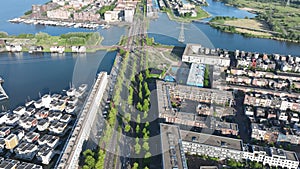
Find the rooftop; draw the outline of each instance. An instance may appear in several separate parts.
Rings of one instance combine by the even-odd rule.
[[[163,168],[166,169],[176,168],[179,169],[187,169],[187,166],[185,156],[183,152],[181,140],[180,138],[179,127],[173,125],[161,124],[160,125],[161,135],[161,139],[163,158],[163,164],[164,164]]]
[[[236,150],[242,151],[242,140],[229,138],[225,137],[217,136],[208,134],[192,132],[190,131],[180,130],[181,137],[183,141],[195,142],[196,143],[203,144],[211,146],[220,147]]]

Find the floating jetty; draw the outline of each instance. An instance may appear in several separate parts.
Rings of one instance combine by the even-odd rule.
[[[2,77],[0,77],[0,101],[5,100],[9,98],[2,86],[2,84],[4,81]]]

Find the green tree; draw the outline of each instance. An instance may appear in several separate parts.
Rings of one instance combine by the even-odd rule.
[[[132,169],[138,169],[139,165],[136,161],[133,165]]]
[[[145,127],[148,128],[150,124],[148,121],[145,123]]]
[[[88,167],[93,168],[94,168],[95,164],[95,160],[94,157],[90,156],[87,156],[85,159],[85,163]]]
[[[137,123],[141,123],[140,113],[139,115],[138,113],[136,121]]]
[[[126,124],[125,129],[124,128],[125,132],[129,132],[131,128],[132,127],[128,124]]]
[[[145,151],[149,151],[150,147],[149,148],[149,143],[148,142],[144,142],[142,146]]]
[[[140,154],[141,148],[140,144],[138,143],[136,143],[134,147],[135,147],[135,152],[136,154]]]
[[[85,158],[88,156],[94,156],[95,154],[92,150],[88,149],[84,151],[83,154]]]
[[[146,153],[144,158],[146,159],[151,157],[153,155],[149,152]]]
[[[148,99],[144,99],[142,110],[144,111],[148,111],[149,110],[149,106],[150,104]]]
[[[136,133],[139,133],[140,131],[140,126],[138,124],[136,127]]]
[[[129,113],[125,113],[125,120],[128,122],[130,122],[131,118],[131,114]]]
[[[149,112],[145,111],[144,110],[143,119],[146,119],[148,117],[148,113]]]
[[[139,82],[142,82],[143,81],[143,77],[142,73],[139,73],[138,79],[139,77]]]
[[[143,108],[140,102],[138,102],[136,107],[138,107],[136,108],[140,111],[142,111],[142,107]]]
[[[85,165],[84,164],[83,169],[89,169],[91,168],[87,165]]]

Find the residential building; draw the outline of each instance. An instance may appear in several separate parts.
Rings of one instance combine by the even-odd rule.
[[[187,85],[195,86],[199,87],[203,87],[204,83],[204,75],[206,67],[204,64],[200,64],[192,63],[189,73],[187,81]]]
[[[214,65],[227,67],[230,66],[230,59],[228,55],[222,56],[224,55],[219,55],[217,50],[205,48],[198,44],[187,44],[183,54],[182,57],[182,61],[185,62],[203,64]]]
[[[75,21],[82,21],[95,22],[99,21],[100,17],[100,14],[97,13],[95,14],[91,12],[77,12],[73,14],[73,17]]]
[[[46,119],[42,119],[38,121],[37,127],[38,131],[43,131],[47,130],[50,124],[50,122]]]
[[[16,157],[20,158],[21,159],[32,160],[36,154],[37,149],[38,151],[38,146],[34,144],[30,143],[23,142],[13,151],[16,153]]]
[[[17,166],[20,162],[20,161],[9,159],[5,159],[1,157],[0,160],[0,168],[3,169],[13,169],[17,167]]]
[[[165,124],[160,124],[160,132],[162,148],[162,154],[163,160],[162,165],[163,163],[163,169],[188,169],[187,164],[187,163],[182,145],[182,141],[180,136],[179,129],[177,126]]]
[[[125,8],[124,10],[124,14],[125,22],[133,22],[134,10],[134,8]]]
[[[263,125],[255,123],[251,123],[251,127],[252,131],[251,138],[253,139],[260,140],[264,140],[264,137],[266,133],[266,131],[263,127]]]
[[[69,19],[69,18],[71,14],[72,13],[67,10],[59,9],[54,9],[56,10],[47,11],[47,17],[51,19]]]
[[[180,130],[180,133],[184,150],[185,154],[186,153],[201,155],[207,155],[211,157],[216,157],[222,159],[229,159],[227,158],[234,159],[240,161],[243,159],[243,147],[242,149],[243,144],[242,140],[223,137],[207,134],[188,131],[182,130]]]
[[[106,11],[104,15],[104,17],[105,21],[110,22],[112,22],[119,21],[119,17],[120,11],[114,11],[116,10],[112,11]]]
[[[49,127],[49,131],[55,134],[62,134],[64,133],[67,126],[67,123],[64,123],[57,121],[54,122],[53,121]]]
[[[295,152],[286,151],[284,150],[271,147],[263,147],[252,145],[247,144],[243,144],[242,139],[236,139],[201,133],[193,132],[185,130],[181,130],[176,126],[172,127],[168,125],[161,124],[161,134],[161,139],[163,153],[167,151],[163,151],[168,148],[166,142],[169,138],[165,136],[171,134],[171,138],[175,138],[174,140],[181,140],[177,142],[175,141],[171,144],[178,147],[182,147],[185,153],[201,155],[207,155],[211,157],[215,157],[221,159],[233,159],[238,161],[247,160],[258,162],[273,167],[277,167],[291,169],[297,169],[299,164],[298,158]],[[180,155],[180,150],[175,150],[174,155]],[[163,156],[163,160],[167,159],[168,155],[164,154]],[[168,130],[162,130],[164,126],[168,126]],[[179,132],[178,136],[175,134]],[[167,165],[171,163],[165,164]],[[166,161],[163,162],[166,163]]]
[[[10,134],[11,130],[10,132],[10,127],[3,126],[1,127],[0,128],[0,138],[6,137],[6,136]]]
[[[53,149],[47,146],[42,146],[42,148],[41,146],[37,152],[37,156],[36,154],[38,160],[40,161],[44,164],[48,165],[50,162],[52,158],[55,154]]]
[[[285,151],[281,149],[272,148],[268,148],[266,152],[267,154],[264,159],[263,164],[264,165],[268,165],[272,167],[279,167],[291,169],[297,169],[299,165],[299,161],[297,156],[295,152]]]
[[[30,132],[26,133],[26,134],[24,138],[27,142],[32,143],[38,140],[40,136],[40,134],[35,132]]]
[[[13,149],[19,144],[19,141],[17,135],[13,134],[11,134],[5,138],[6,149],[12,150]]]
[[[59,137],[51,135],[47,135],[46,133],[43,137],[38,140],[38,144],[41,145],[47,145],[47,146],[52,148],[54,149],[58,146],[59,142]]]
[[[22,115],[26,113],[26,108],[24,106],[21,106],[17,107],[14,111],[13,109],[13,113],[14,113],[21,116]]]
[[[22,162],[18,164],[16,168],[17,169],[43,169],[43,167],[39,165],[31,163],[23,162]]]

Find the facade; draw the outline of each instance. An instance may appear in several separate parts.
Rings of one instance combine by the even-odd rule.
[[[208,134],[192,132],[190,131],[180,130],[181,137],[184,150],[185,153],[189,152],[190,154],[207,155],[212,157],[216,157],[222,159],[229,159],[227,158],[234,159],[240,161],[243,159],[243,144],[242,140],[235,139],[224,137],[217,136]]]
[[[13,149],[17,146],[19,142],[18,139],[17,135],[13,134],[11,134],[5,138],[6,149],[12,150]]]
[[[47,17],[53,19],[69,19],[69,18],[71,14],[72,13],[66,10],[58,9],[55,10],[47,11]]]
[[[91,12],[78,12],[80,13],[76,13],[72,14],[74,15],[74,20],[77,21],[84,21],[95,22],[99,21],[100,17],[100,14],[95,14]]]
[[[119,19],[119,15],[120,11],[106,11],[104,15],[104,17],[105,21],[110,22],[118,21]]]
[[[182,61],[185,62],[202,64],[215,65],[227,67],[230,66],[230,59],[228,55],[222,56],[224,55],[219,55],[217,50],[213,49],[203,48],[201,45],[197,44],[187,44],[183,54],[182,57]]]
[[[179,131],[178,139],[181,142],[175,142],[180,148],[180,143],[182,143],[182,147],[185,153],[201,155],[207,155],[211,157],[215,157],[221,159],[233,159],[238,161],[247,160],[258,162],[262,163],[264,165],[268,165],[272,167],[277,167],[291,169],[297,169],[299,164],[298,158],[295,152],[286,151],[284,150],[271,147],[263,147],[246,144],[243,144],[242,140],[219,136],[182,130],[181,130],[176,126],[165,125],[161,124],[161,138],[166,140],[161,140],[162,144],[162,150],[169,148],[164,144],[167,139],[163,135],[173,133],[174,136]],[[162,131],[162,127],[167,126],[169,128],[164,134]],[[177,154],[181,151],[177,150]]]
[[[124,14],[125,22],[133,22],[134,10],[133,8],[125,8],[124,10]]]
[[[272,148],[267,147],[263,147],[251,145],[245,145],[244,150],[245,148],[244,155],[244,159],[246,159],[252,161],[263,163],[263,165],[268,165],[271,167],[278,167],[290,169],[297,169],[299,164],[299,161],[297,156],[295,152],[286,151],[284,150],[271,147]]]

